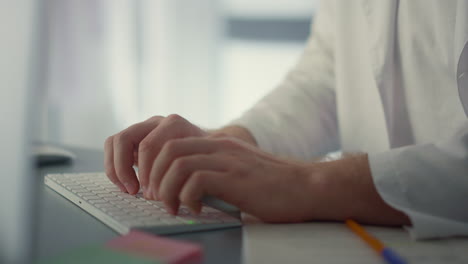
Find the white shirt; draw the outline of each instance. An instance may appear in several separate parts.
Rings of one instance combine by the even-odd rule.
[[[468,39],[468,1],[408,0],[344,1],[324,1],[316,18],[308,45],[297,65],[280,85],[234,123],[249,129],[262,149],[278,155],[308,160],[338,150],[349,152],[357,151],[368,152],[373,179],[379,193],[388,204],[406,213],[412,221],[411,235],[421,238],[468,234],[468,140],[468,123],[459,94],[463,95],[468,88],[468,81],[464,74],[468,68],[468,49],[466,44]]]

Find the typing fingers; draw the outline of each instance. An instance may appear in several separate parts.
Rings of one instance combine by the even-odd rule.
[[[164,145],[158,156],[154,161],[149,177],[150,187],[147,197],[151,199],[158,197],[158,192],[160,189],[160,183],[164,175],[175,160],[180,157],[196,154],[207,154],[215,152],[219,147],[215,141],[208,139],[191,137],[193,138],[187,138],[171,140],[167,142]]]
[[[179,203],[179,194],[184,184],[191,176],[201,170],[207,170],[217,172],[222,172],[226,166],[225,162],[220,157],[213,155],[208,155],[200,154],[198,155],[184,156],[173,161],[170,167],[161,182],[158,194],[159,198],[163,201],[171,213],[174,213],[178,211]]]
[[[141,142],[139,146],[138,153],[139,175],[140,182],[145,196],[148,196],[146,191],[148,187],[150,175],[154,161],[159,154],[165,143],[173,139],[182,138],[190,136],[200,136],[201,132],[194,133],[193,130],[198,129],[186,120],[177,115],[170,115],[162,120],[158,127],[149,133]]]
[[[106,158],[108,166],[106,164],[106,172],[111,174],[110,178],[115,176],[118,182],[125,187],[125,190],[131,194],[137,193],[139,189],[139,183],[133,167],[135,162],[134,155],[134,150],[137,149],[142,139],[157,126],[162,117],[153,117],[143,122],[133,125],[119,133],[111,137],[112,139],[112,152],[106,153]],[[109,150],[111,149],[110,142],[106,142]],[[114,170],[115,174],[112,174]]]
[[[226,192],[234,190],[229,190],[229,178],[226,173],[222,172],[218,172],[209,170],[200,170],[195,172],[188,178],[181,191],[179,197],[180,202],[187,206],[195,214],[199,214],[202,206],[201,201],[204,195],[209,195],[225,200]],[[242,195],[240,192],[238,195]]]
[[[126,189],[120,182],[115,171],[114,162],[113,140],[113,136],[107,138],[104,145],[105,152],[104,157],[104,165],[107,177],[108,177],[110,181],[114,183],[122,192],[126,192]]]

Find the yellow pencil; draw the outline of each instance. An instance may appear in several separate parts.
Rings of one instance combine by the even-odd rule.
[[[356,222],[354,220],[348,219],[345,223],[351,230],[363,240],[380,255],[390,264],[406,264],[407,262],[392,250],[384,245],[382,242],[365,231],[365,229]]]

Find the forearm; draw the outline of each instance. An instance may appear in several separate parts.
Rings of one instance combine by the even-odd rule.
[[[347,157],[343,159],[334,161],[319,163],[315,163],[311,165],[309,171],[315,185],[319,182],[318,186],[314,186],[314,190],[320,198],[318,202],[321,203],[313,206],[314,210],[315,218],[326,220],[337,220],[339,221],[351,218],[364,223],[383,225],[409,225],[410,221],[408,217],[401,212],[394,209],[384,202],[376,190],[372,177],[366,153]]]
[[[211,136],[215,137],[219,137],[224,136],[233,137],[239,139],[252,145],[257,146],[257,142],[253,136],[249,131],[249,130],[241,126],[227,126],[220,129],[209,131],[208,132]]]

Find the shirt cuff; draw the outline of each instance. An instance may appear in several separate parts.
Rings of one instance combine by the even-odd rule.
[[[431,193],[424,188],[426,182],[422,182],[415,176],[416,180],[412,180],[412,176],[405,167],[410,166],[414,167],[419,165],[416,160],[411,160],[410,155],[405,155],[408,150],[414,154],[415,147],[420,151],[429,151],[431,147],[424,145],[420,146],[412,146],[394,149],[386,152],[374,154],[369,154],[369,162],[374,183],[379,194],[384,201],[392,207],[405,213],[410,219],[412,223],[412,227],[404,227],[409,231],[410,235],[413,239],[424,239],[444,237],[460,235],[468,235],[468,225],[464,222],[459,221],[445,217],[430,214],[430,212],[420,210],[410,198],[415,196],[410,192],[418,192],[417,196],[422,197],[430,197]],[[431,180],[428,176],[427,180]]]

